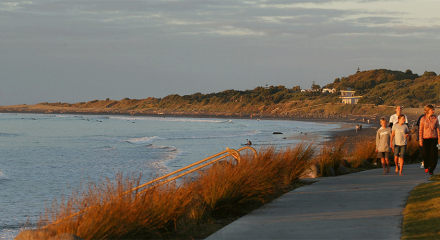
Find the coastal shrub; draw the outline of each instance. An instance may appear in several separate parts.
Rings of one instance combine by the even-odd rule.
[[[300,175],[307,169],[311,162],[310,160],[314,153],[314,149],[313,144],[308,145],[303,143],[293,146],[289,146],[276,152],[276,147],[263,147],[259,152],[256,158],[251,155],[244,155],[239,164],[232,161],[225,162],[213,165],[211,168],[200,172],[196,184],[199,186],[195,188],[200,195],[203,203],[215,215],[221,212],[223,214],[227,213],[237,205],[248,202],[264,202],[263,197],[268,195],[281,188],[285,187],[298,179]]]
[[[363,137],[353,143],[353,148],[350,154],[351,155],[350,160],[350,162],[351,166],[356,168],[361,166],[364,162],[365,161],[369,161],[371,162],[376,161],[376,146],[375,137]]]
[[[142,194],[124,194],[129,190],[140,185],[141,176],[133,174],[124,178],[122,173],[117,174],[113,181],[107,178],[97,184],[89,183],[84,191],[80,189],[73,191],[68,200],[62,199],[59,204],[55,201],[51,208],[47,208],[45,215],[41,216],[38,226],[45,226],[55,234],[70,233],[85,239],[118,239],[161,238],[165,235],[174,232],[183,232],[201,224],[212,222],[212,218],[239,212],[243,204],[264,203],[272,194],[285,191],[309,166],[315,150],[313,144],[302,143],[277,150],[274,146],[262,147],[256,156],[251,152],[243,154],[239,163],[232,158],[216,163],[205,169],[178,181],[151,189]],[[79,214],[69,218],[73,214]]]
[[[421,151],[419,143],[416,139],[415,137],[412,137],[410,141],[408,141],[405,159],[405,162],[412,163],[417,162],[419,159],[421,155]]]
[[[330,166],[336,172],[347,154],[347,150],[345,148],[346,138],[337,138],[336,140],[327,142],[322,146],[319,153],[317,157],[317,162],[319,163],[321,176],[330,176]]]
[[[134,187],[139,185],[140,177],[130,176],[123,179],[122,174],[117,174],[115,182],[111,181],[108,178],[99,184],[89,184],[88,189],[80,194],[77,192],[72,195],[69,200],[60,204],[54,204],[51,209],[47,209],[46,215],[41,218],[40,224],[62,220],[76,212],[82,212],[84,213],[48,227],[56,233],[70,233],[78,236],[84,239],[128,239],[136,236],[156,234],[157,230],[172,225],[185,214],[191,202],[191,192],[179,187],[175,184],[170,184],[155,188],[141,195],[131,194],[121,195],[126,191]]]
[[[200,173],[200,176],[197,182],[199,184],[199,193],[203,201],[215,214],[228,212],[232,209],[234,205],[251,201],[258,201],[266,194],[273,192],[273,185],[271,182],[275,179],[267,177],[272,174],[269,166],[269,170],[259,175],[255,174],[264,166],[257,166],[258,163],[253,163],[247,159],[243,159],[239,164],[237,164],[230,162],[215,165],[205,171]]]
[[[280,150],[277,155],[276,159],[278,163],[279,176],[283,176],[285,185],[291,184],[293,182],[299,179],[299,176],[305,172],[305,170],[309,168],[312,163],[311,159],[312,159],[315,153],[316,149],[313,143],[309,144],[302,142],[296,145],[292,145]]]

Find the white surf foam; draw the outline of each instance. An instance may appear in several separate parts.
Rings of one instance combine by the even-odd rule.
[[[199,136],[192,136],[176,138],[174,139],[209,139],[224,138],[243,137],[249,136],[253,136],[259,134],[263,133],[262,132],[257,130],[252,130],[254,131],[249,131],[247,132],[230,134],[218,135]]]
[[[10,179],[8,176],[3,173],[1,169],[0,170],[0,180],[5,180]]]
[[[155,137],[147,137],[135,138],[131,138],[124,141],[126,142],[136,144],[150,144],[154,142],[156,140],[165,140],[165,138],[161,138],[157,136],[153,136]]]
[[[157,121],[176,122],[198,122],[217,123],[231,123],[234,121],[230,120],[210,119],[206,119],[186,118],[175,118],[171,117],[167,118],[155,117],[133,117],[115,116],[111,116],[113,117],[109,117],[109,119],[120,120],[139,121]]]

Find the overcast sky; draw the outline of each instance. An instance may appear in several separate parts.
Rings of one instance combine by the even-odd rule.
[[[171,94],[213,93],[229,89],[244,90],[267,85],[283,85],[290,88],[298,85],[302,88],[310,88],[312,81],[322,86],[338,78],[354,74],[359,66],[361,71],[381,68],[402,71],[409,69],[421,75],[425,70],[440,73],[440,0],[400,0],[396,1],[356,0],[180,0],[127,0],[111,1],[81,0],[63,1],[49,0],[27,1],[0,1],[0,105],[31,104],[42,102],[67,102],[71,103],[94,100],[131,98],[164,97]]]

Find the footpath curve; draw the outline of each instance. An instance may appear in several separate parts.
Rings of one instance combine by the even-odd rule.
[[[208,237],[209,240],[224,239],[400,239],[403,213],[409,194],[413,188],[429,179],[430,175],[420,168],[420,164],[404,165],[403,176],[396,175],[392,166],[390,174],[382,175],[383,169],[375,169],[341,176],[316,179],[318,182],[294,190],[284,195],[272,202],[235,221]]]

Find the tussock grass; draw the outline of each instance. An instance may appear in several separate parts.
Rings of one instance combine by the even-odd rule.
[[[420,162],[421,158],[421,151],[419,143],[414,136],[410,141],[408,141],[406,153],[405,156],[406,154],[405,162],[411,163]]]
[[[55,202],[41,218],[39,225],[41,226],[61,220],[74,213],[84,211],[82,214],[48,227],[54,236],[61,233],[72,233],[84,239],[122,239],[175,238],[204,238],[216,230],[207,230],[217,219],[230,216],[245,204],[263,204],[274,195],[290,190],[292,186],[309,166],[315,152],[314,144],[302,143],[278,150],[273,147],[266,147],[261,149],[255,158],[253,154],[243,155],[239,164],[233,159],[217,163],[203,170],[176,183],[170,183],[150,190],[140,195],[134,194],[121,195],[126,191],[140,185],[141,176],[131,175],[124,178],[122,173],[116,175],[115,180],[106,179],[98,184],[89,184],[84,191],[76,191],[66,200],[62,199],[60,203]],[[203,233],[197,231],[203,225]]]
[[[365,137],[361,138],[357,141],[353,143],[353,148],[350,154],[351,155],[350,162],[351,166],[355,168],[362,166],[365,160],[371,160],[371,162],[375,161],[377,153],[375,152],[376,148],[376,146],[375,137]]]
[[[336,140],[325,143],[320,150],[319,154],[317,157],[317,162],[319,163],[321,176],[329,176],[330,167],[337,171],[342,162],[347,155],[346,144],[346,138],[337,138]]]
[[[404,211],[404,217],[402,231],[402,239],[440,239],[440,231],[438,227],[440,224],[440,175],[435,175],[430,178],[430,182],[421,184],[414,189],[411,193]]]
[[[107,178],[98,185],[93,184],[89,184],[87,190],[80,194],[76,193],[71,196],[66,203],[57,204],[53,204],[52,208],[47,210],[45,216],[41,219],[40,223],[47,222],[53,222],[63,219],[76,212],[86,210],[83,214],[49,227],[56,234],[63,233],[71,233],[86,239],[127,239],[147,235],[158,235],[154,230],[160,228],[166,228],[173,225],[175,220],[181,218],[191,203],[190,192],[173,184],[170,184],[153,189],[141,195],[131,194],[121,195],[126,191],[140,184],[139,183],[140,177],[129,176],[123,179],[122,174],[117,174],[114,182]]]

